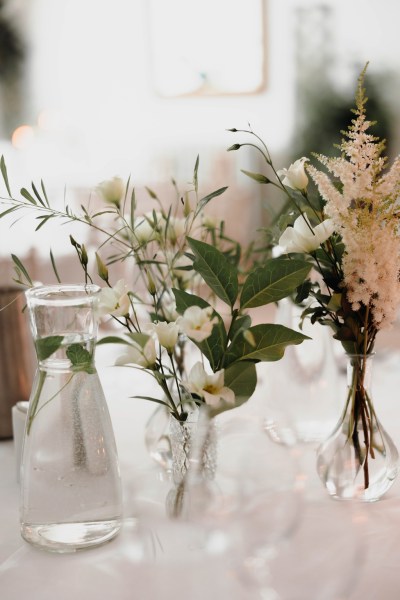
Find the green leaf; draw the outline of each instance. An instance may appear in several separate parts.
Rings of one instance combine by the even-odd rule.
[[[4,158],[2,154],[0,161],[0,168],[3,179],[4,182],[9,196],[11,197],[12,195],[10,189],[9,183],[7,170]]]
[[[95,372],[94,368],[92,364],[92,355],[89,351],[85,349],[83,345],[78,343],[76,343],[68,346],[66,353],[67,358],[71,361],[74,370],[81,370],[86,372],[91,373]]]
[[[89,224],[92,224],[92,220],[86,208],[83,204],[81,204],[81,208],[83,212],[84,218]]]
[[[238,338],[237,342],[230,347],[225,362],[225,367],[236,361],[276,361],[283,357],[285,349],[288,345],[298,344],[310,338],[301,333],[281,325],[273,324],[261,324],[248,328],[256,345],[249,344],[243,337]]]
[[[225,404],[220,408],[210,409],[210,416],[213,417],[220,413],[240,406],[246,402],[252,395],[256,389],[257,381],[257,375],[254,363],[248,362],[240,362],[232,365],[225,369],[224,376],[224,385],[234,391],[235,395],[235,405],[229,405]]]
[[[241,170],[244,174],[251,178],[259,183],[266,184],[270,183],[270,181],[265,175],[257,173],[251,172],[245,170]]]
[[[12,207],[7,209],[1,213],[0,214],[0,218],[1,218],[19,209],[21,207],[17,206],[12,206]]]
[[[117,336],[105,336],[97,341],[96,343],[97,347],[98,345],[111,344],[122,344],[129,345],[129,341],[123,338],[121,338]]]
[[[47,194],[43,180],[41,180],[41,188],[47,205],[50,209],[50,206]]]
[[[297,287],[295,301],[296,304],[300,304],[305,300],[307,299],[312,289],[313,285],[311,281],[309,280],[304,281],[301,285]]]
[[[197,194],[198,188],[198,174],[199,160],[199,156],[198,154],[196,160],[195,164],[193,178],[193,182],[194,188]]]
[[[136,396],[130,396],[130,398],[137,399],[142,399],[146,400],[159,404],[166,406],[169,410],[171,410],[171,406],[166,402],[159,399],[147,396],[142,396],[138,395]]]
[[[44,216],[40,216],[36,217],[36,219],[41,221],[37,227],[36,226],[35,231],[37,231],[46,224],[48,220],[55,217],[55,215],[51,214]]]
[[[230,330],[229,336],[230,340],[234,340],[237,335],[241,332],[247,330],[251,325],[251,317],[248,315],[245,315],[238,317],[235,321],[231,329]]]
[[[37,205],[37,203],[35,199],[26,188],[21,188],[20,192],[23,197],[31,203],[35,205]]]
[[[26,280],[30,286],[33,286],[33,283],[26,269],[20,260],[16,255],[12,254],[11,253],[11,257],[17,269],[23,274],[26,279]]]
[[[94,215],[90,216],[86,209],[82,204],[81,207],[84,213],[84,217],[87,222],[92,225],[92,220],[97,217],[102,216],[106,214],[116,214],[116,210],[102,210],[93,214]],[[112,237],[114,236],[109,236]]]
[[[133,231],[135,227],[135,216],[136,202],[135,189],[133,188],[131,193],[130,210],[130,226],[132,230]]]
[[[235,405],[238,406],[247,401],[255,391],[257,383],[257,376],[255,364],[250,362],[238,362],[225,369],[224,378],[224,384],[235,392]]]
[[[38,358],[39,362],[45,360],[51,356],[51,355],[59,349],[65,336],[56,336],[49,336],[42,338],[37,339],[35,345]]]
[[[198,306],[201,308],[206,308],[210,306],[209,303],[202,298],[193,294],[190,294],[186,292],[176,288],[171,288],[174,295],[176,304],[177,312],[182,315],[187,308],[191,306]]]
[[[240,301],[242,309],[252,308],[265,305],[279,300],[288,296],[300,285],[304,282],[312,266],[311,264],[305,261],[285,259],[270,259],[262,266],[251,272],[244,283]]]
[[[153,190],[146,186],[145,187],[145,188],[147,192],[150,196],[152,199],[157,200],[158,198],[156,194]]]
[[[237,270],[221,252],[211,245],[192,238],[187,238],[189,244],[195,256],[193,267],[203,278],[215,294],[223,301],[232,307],[237,299],[238,291],[238,279]]]
[[[342,346],[346,353],[350,355],[353,354],[359,354],[360,352],[360,348],[357,344],[356,342],[346,341],[342,340],[341,342]]]
[[[218,322],[213,328],[211,335],[202,342],[193,342],[200,350],[209,361],[212,369],[216,369],[225,350],[227,335],[222,317],[213,309],[213,316],[217,316]],[[198,306],[203,309],[211,306],[203,299],[193,294],[189,294],[179,289],[172,289],[174,294],[178,313],[183,314],[186,309],[191,306]]]
[[[61,283],[61,280],[59,276],[57,268],[55,262],[54,256],[52,251],[50,248],[50,258],[53,270],[55,275],[58,282]]]
[[[198,204],[196,210],[196,215],[214,198],[224,193],[228,188],[229,187],[225,186],[209,194],[201,199]]]
[[[31,186],[32,184],[32,189],[36,197],[42,206],[46,208],[46,204],[45,203],[41,197],[36,187],[32,181]]]

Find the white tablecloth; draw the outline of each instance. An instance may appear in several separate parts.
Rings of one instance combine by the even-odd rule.
[[[183,542],[190,533],[190,525],[164,520],[156,524],[157,540],[172,539],[176,545],[175,560],[166,551],[157,562],[143,556],[139,526],[135,519],[135,501],[142,475],[154,468],[144,445],[144,426],[155,405],[127,397],[142,392],[149,382],[131,370],[105,366],[106,359],[99,347],[98,364],[114,427],[120,459],[124,493],[125,520],[121,533],[116,539],[101,547],[69,555],[51,554],[35,548],[24,542],[19,535],[18,506],[19,487],[16,481],[13,441],[0,441],[0,600],[10,600],[28,598],[34,600],[99,600],[111,598],[118,600],[194,600],[198,599],[247,600],[259,597],[256,590],[245,583],[232,566],[227,553],[214,551],[206,556],[193,545],[188,553]],[[398,600],[400,594],[400,477],[381,501],[368,505],[349,502],[337,502],[328,498],[315,472],[315,445],[304,445],[294,448],[300,464],[298,481],[303,484],[303,507],[299,524],[293,534],[277,548],[275,557],[271,558],[271,579],[282,600],[318,600],[347,598],[351,600]],[[374,392],[375,403],[382,421],[400,448],[400,410],[398,395],[400,383],[400,355],[393,351],[385,360],[376,364]],[[266,387],[258,391],[248,405],[237,410],[261,413],[264,409]],[[346,596],[337,594],[337,581],[346,580],[346,585],[350,590]]]

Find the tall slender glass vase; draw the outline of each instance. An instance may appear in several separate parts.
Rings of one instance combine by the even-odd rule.
[[[366,501],[376,501],[391,487],[398,473],[398,450],[378,419],[371,394],[371,387],[373,354],[365,355],[353,354],[347,356],[347,380],[348,392],[344,410],[342,416],[330,437],[322,443],[317,451],[317,467],[319,475],[331,496],[340,499],[356,498]]]
[[[121,528],[122,500],[119,468],[113,430],[101,384],[94,363],[94,350],[97,332],[96,309],[100,288],[92,285],[59,285],[32,288],[26,294],[38,364],[29,404],[23,447],[21,470],[21,534],[26,541],[51,551],[69,552],[101,544],[113,538]]]

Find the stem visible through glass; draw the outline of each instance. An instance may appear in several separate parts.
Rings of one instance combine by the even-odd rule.
[[[369,486],[369,455],[373,460],[375,456],[373,445],[373,426],[372,421],[373,413],[373,409],[371,401],[365,385],[367,355],[349,357],[352,370],[348,399],[346,405],[351,400],[352,404],[351,409],[349,425],[349,438],[352,439],[356,456],[360,466],[363,465],[364,481],[364,487],[366,490]],[[361,420],[365,447],[365,455],[364,459],[360,443],[358,427],[359,420]]]

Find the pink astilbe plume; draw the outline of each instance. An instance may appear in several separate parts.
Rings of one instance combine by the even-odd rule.
[[[342,265],[344,276],[344,284],[348,300],[356,312],[363,305],[369,309],[376,329],[380,329],[391,324],[396,317],[400,299],[399,265],[400,251],[400,240],[398,226],[400,214],[398,196],[400,192],[400,158],[397,157],[389,171],[382,175],[387,159],[381,156],[385,143],[367,132],[373,122],[366,120],[365,105],[367,100],[363,86],[365,71],[360,76],[356,100],[355,117],[340,146],[343,156],[332,158],[318,156],[319,160],[333,176],[333,180],[325,173],[310,165],[307,169],[316,184],[322,197],[326,200],[325,212],[334,222],[337,232],[341,235],[345,249]],[[335,185],[333,181],[340,183]]]

